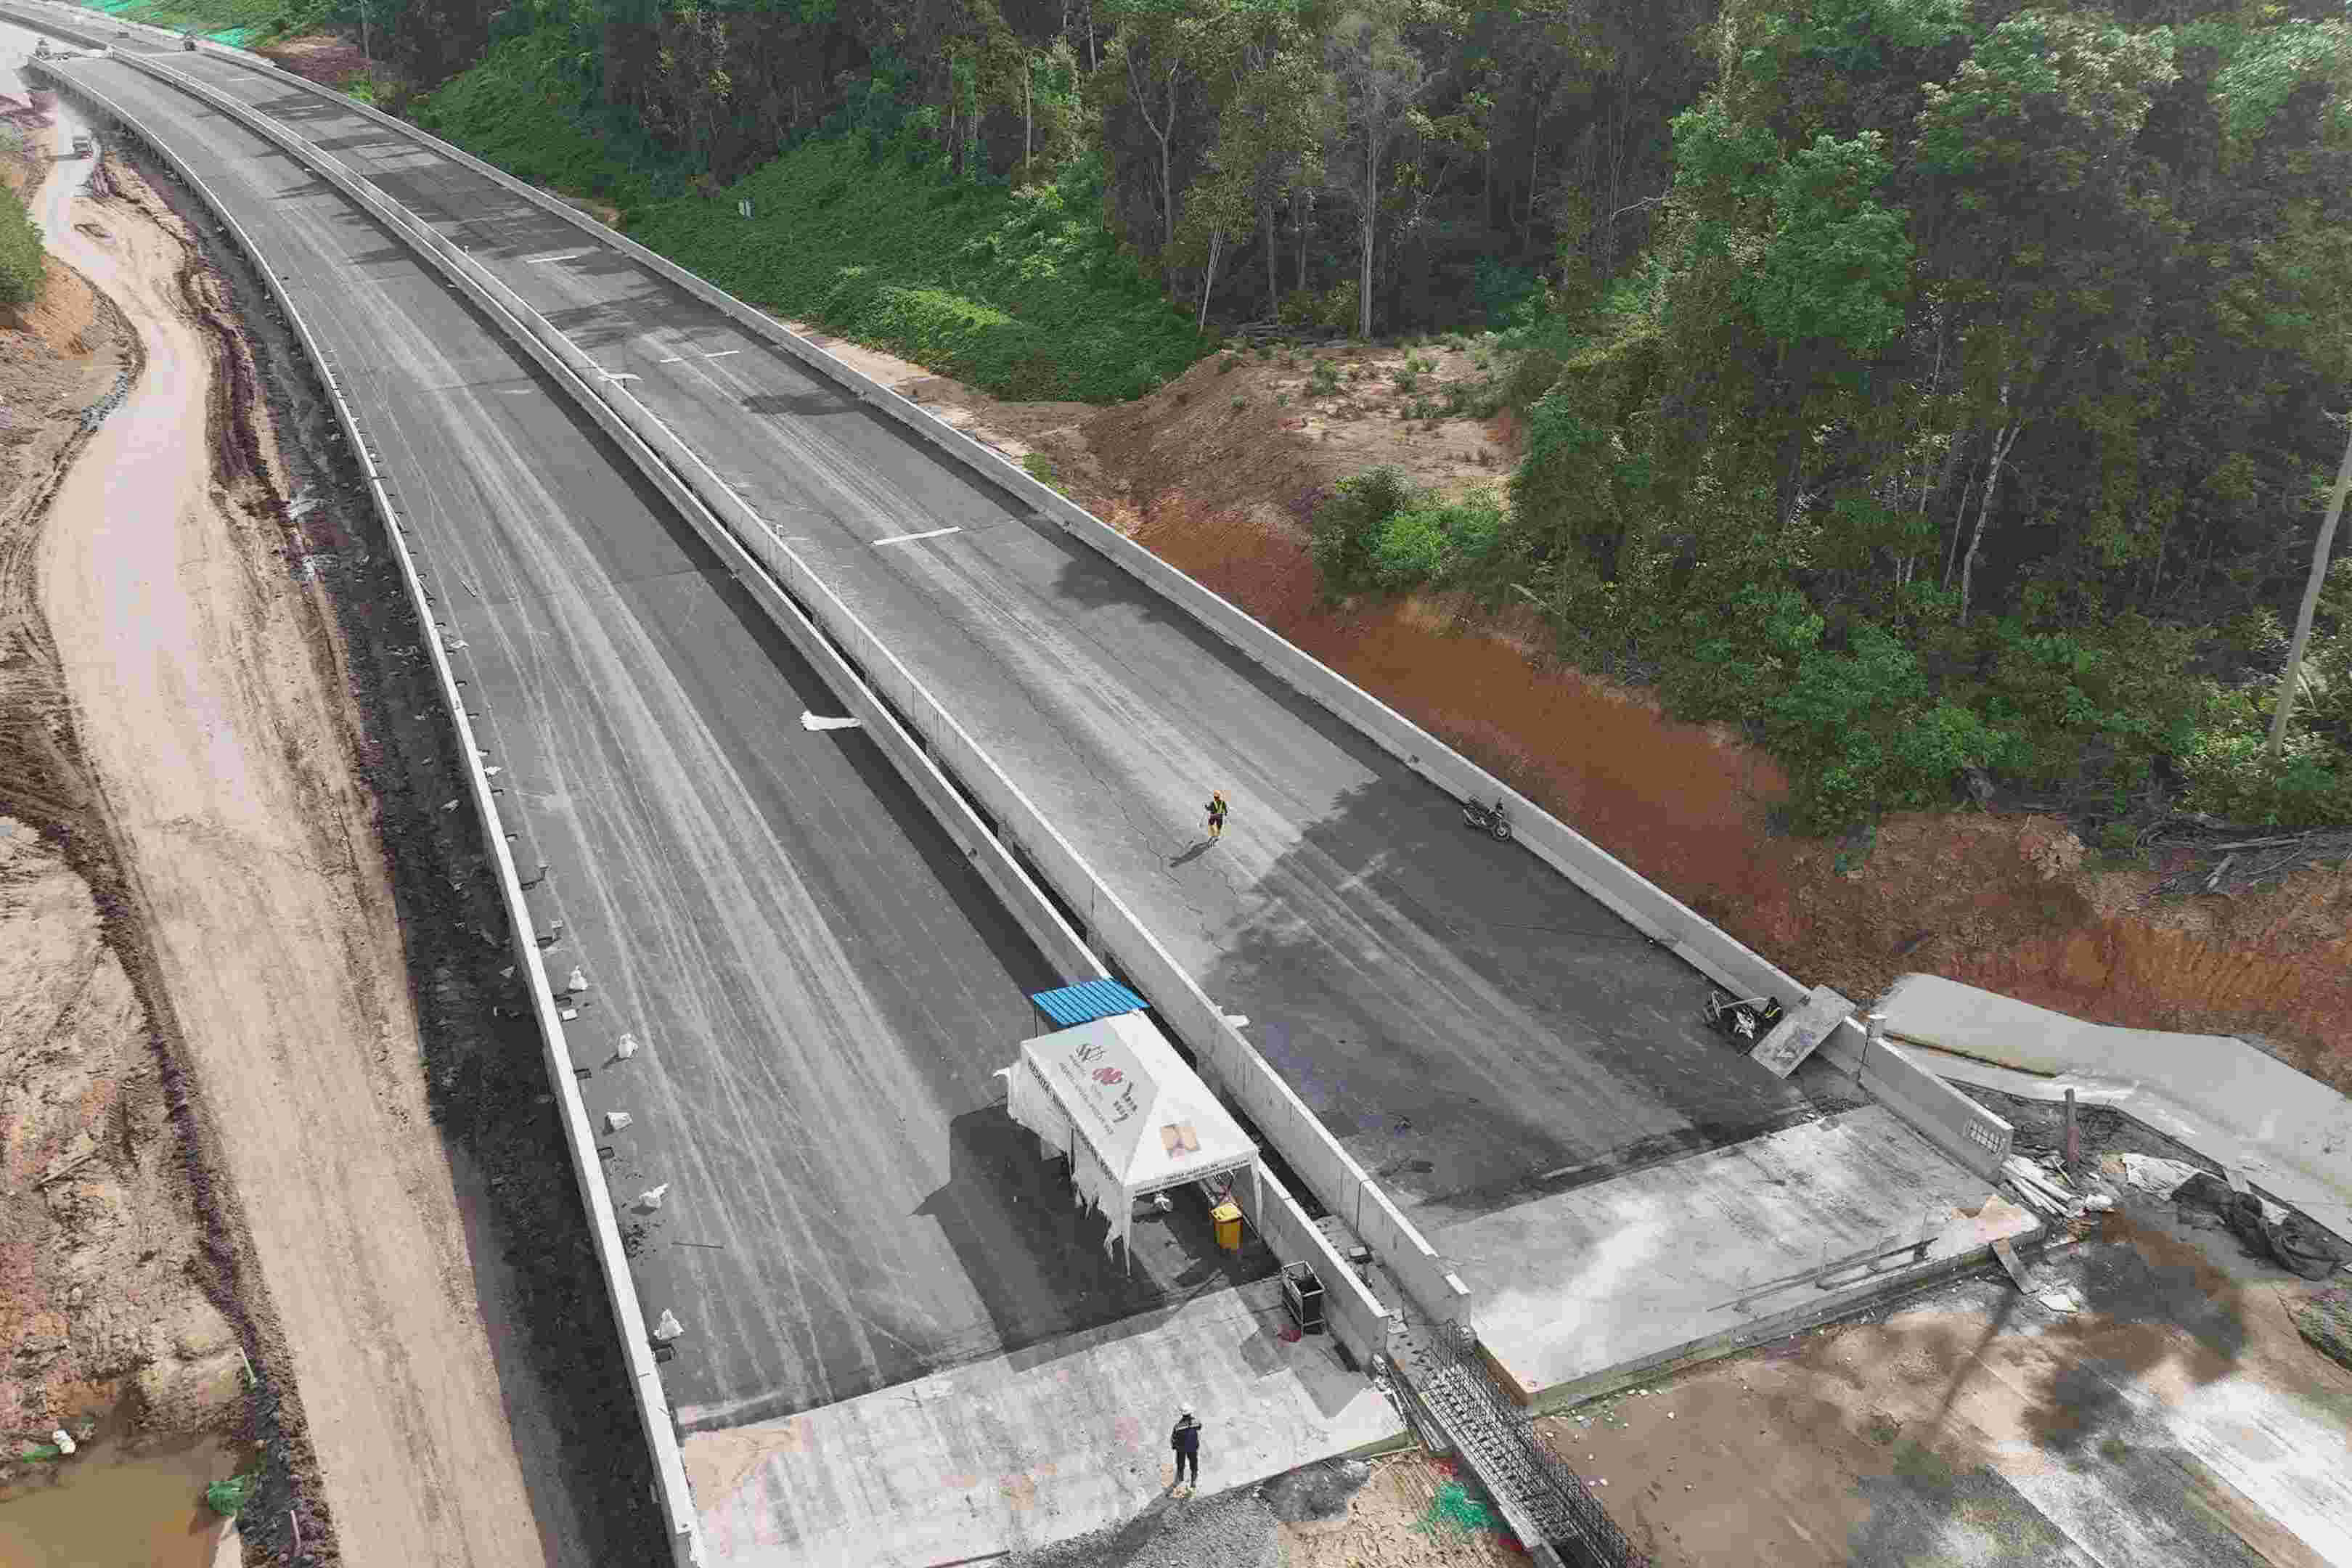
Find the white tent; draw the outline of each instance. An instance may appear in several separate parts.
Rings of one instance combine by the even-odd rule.
[[[1008,1110],[1015,1122],[1035,1133],[1050,1152],[1070,1156],[1078,1201],[1105,1210],[1111,1225],[1107,1245],[1128,1242],[1135,1200],[1162,1189],[1257,1167],[1257,1148],[1143,1014],[1127,1012],[1022,1042],[1020,1060],[1001,1073],[1009,1080]]]

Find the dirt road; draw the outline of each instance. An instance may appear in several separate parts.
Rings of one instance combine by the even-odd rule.
[[[2352,1489],[2341,1463],[2352,1421],[2352,1377],[2301,1342],[2294,1309],[2320,1288],[2249,1255],[2229,1233],[2185,1226],[2166,1205],[2131,1197],[2090,1238],[2029,1268],[2030,1296],[1999,1275],[1964,1281],[1875,1321],[1810,1332],[1538,1422],[1558,1450],[1591,1480],[1611,1483],[1596,1495],[1660,1568],[1742,1561],[1800,1566],[1962,1562],[2079,1568],[2126,1563],[2196,1568],[2313,1568],[2352,1561]]]
[[[41,551],[40,594],[85,751],[185,1040],[198,1113],[219,1169],[235,1188],[310,1433],[344,1563],[498,1566],[570,1559],[570,1521],[535,1518],[480,1313],[449,1163],[429,1121],[415,1013],[382,850],[352,763],[356,728],[323,606],[279,558],[274,456],[243,346],[195,305],[219,283],[194,264],[177,224],[149,200],[79,204],[57,249],[118,302],[146,342],[146,372],[56,493]]]

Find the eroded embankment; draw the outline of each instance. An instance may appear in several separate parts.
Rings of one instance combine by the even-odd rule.
[[[436,1278],[431,1288],[396,1289],[399,1262],[356,1253],[337,1283],[377,1352],[324,1372],[347,1405],[404,1405],[420,1418],[389,1424],[394,1441],[335,1452],[365,1420],[341,1423],[320,1448],[331,1496],[358,1485],[384,1523],[360,1531],[338,1501],[345,1557],[356,1562],[650,1561],[661,1531],[624,1367],[508,944],[504,913],[472,814],[447,808],[465,795],[460,752],[392,550],[314,370],[246,258],[208,240],[214,223],[158,164],[142,160],[152,191],[179,218],[194,279],[227,307],[199,319],[220,366],[205,423],[215,493],[243,497],[244,575],[220,597],[249,593],[276,656],[246,675],[268,711],[253,719],[287,784],[289,816],[312,826],[298,854],[327,882],[353,964],[372,963],[364,1030],[333,1015],[373,1119],[360,1124],[376,1167],[325,1137],[331,1158],[296,1185],[337,1195],[332,1222],[370,1236],[414,1222]],[[257,1052],[257,1069],[283,1072],[286,1064]],[[320,1380],[303,1368],[315,1409]]]
[[[304,1458],[300,1436],[280,1405],[283,1360],[251,1309],[257,1293],[234,1208],[208,1157],[184,1070],[184,1047],[79,734],[39,595],[42,531],[55,497],[97,431],[89,417],[142,374],[144,349],[121,310],[72,269],[52,258],[41,300],[0,321],[8,412],[0,471],[0,1343],[11,1351],[10,1376],[0,1384],[0,1485],[40,1482],[47,1464],[25,1458],[58,1429],[135,1449],[208,1433],[238,1439],[236,1467],[262,1471],[257,1496],[280,1507],[299,1506],[291,1478]]]
[[[248,1552],[308,1562],[491,1563],[647,1560],[657,1530],[619,1356],[528,1027],[501,1018],[503,921],[471,821],[440,807],[463,793],[456,746],[394,565],[310,367],[242,260],[208,248],[187,196],[110,159],[120,189],[79,203],[59,246],[125,302],[55,291],[43,308],[85,360],[5,338],[13,416],[37,382],[57,439],[8,443],[16,496],[0,518],[0,806],[30,824],[0,837],[0,924],[29,940],[0,942],[0,1037],[38,1039],[38,1050],[0,1055],[9,1163],[0,1309],[39,1376],[6,1385],[5,1434],[111,1408],[154,1435],[226,1424],[267,1445],[267,1466],[243,1520]],[[118,397],[144,336],[151,351],[121,410],[89,432],[79,411]]]

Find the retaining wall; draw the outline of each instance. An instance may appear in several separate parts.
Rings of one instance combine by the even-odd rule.
[[[261,250],[205,182],[144,124],[97,90],[36,61],[29,68],[137,134],[202,198],[267,283],[326,388],[339,425],[366,478],[369,494],[399,561],[465,764],[468,788],[507,910],[512,950],[525,977],[575,1180],[590,1223],[594,1253],[622,1342],[642,1430],[654,1463],[655,1484],[674,1563],[697,1566],[706,1560],[667,1403],[628,1268],[591,1125],[536,937],[535,922],[524,898],[501,819],[446,652],[434,628],[436,617],[416,561],[334,370],[293,298]]]

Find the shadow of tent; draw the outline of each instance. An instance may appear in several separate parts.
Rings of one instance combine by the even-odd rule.
[[[1105,1215],[1079,1206],[1061,1159],[1040,1152],[1038,1139],[1013,1122],[1001,1104],[957,1116],[950,1124],[949,1179],[914,1212],[932,1219],[950,1242],[1007,1352],[1055,1337],[1106,1325],[1218,1288],[1265,1278],[1276,1271],[1276,1260],[1252,1232],[1237,1255],[1218,1250],[1204,1203],[1190,1188],[1172,1192],[1168,1213],[1139,1204],[1133,1229],[1132,1267],[1104,1245],[1110,1230]]]

